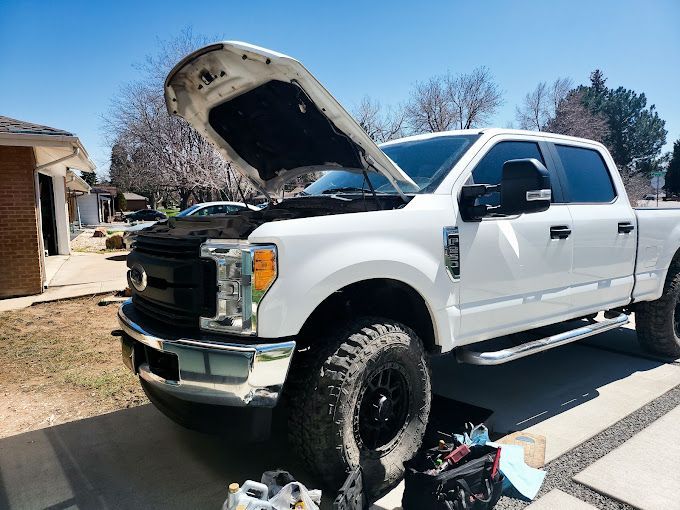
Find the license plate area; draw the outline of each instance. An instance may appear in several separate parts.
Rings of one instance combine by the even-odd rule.
[[[135,374],[139,374],[139,366],[143,364],[148,364],[150,372],[166,380],[178,382],[180,379],[178,357],[175,353],[160,351],[156,350],[136,341],[127,335],[123,335],[121,338],[122,358],[124,363],[129,370]]]

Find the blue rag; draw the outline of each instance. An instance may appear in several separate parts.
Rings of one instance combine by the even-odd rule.
[[[524,460],[524,451],[523,446],[502,444],[487,441],[486,445],[494,447],[501,448],[501,453],[499,467],[500,471],[505,477],[503,488],[503,493],[509,496],[513,496],[513,489],[523,497],[533,501],[543,482],[546,475],[545,471],[533,468],[527,465]]]
[[[503,494],[508,496],[533,500],[540,489],[546,475],[545,471],[539,470],[528,466],[524,460],[524,450],[522,446],[495,443],[489,441],[488,429],[481,423],[473,428],[470,433],[454,434],[456,440],[469,446],[480,445],[486,445],[501,449],[499,468],[505,479],[503,485]]]

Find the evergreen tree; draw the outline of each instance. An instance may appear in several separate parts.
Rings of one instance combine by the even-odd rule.
[[[674,143],[671,157],[665,178],[665,187],[666,191],[676,194],[680,193],[680,138],[674,142]]]
[[[96,173],[92,172],[81,172],[81,176],[82,178],[86,183],[92,187],[94,187],[97,181],[97,177]]]
[[[648,162],[659,155],[666,139],[665,121],[659,117],[654,105],[647,108],[647,100],[644,93],[639,94],[633,91],[620,87],[615,90],[609,90],[606,94],[601,109],[602,113],[608,120],[610,131],[607,143],[614,159],[619,166],[626,167],[637,166],[642,163]]]
[[[606,92],[606,80],[607,80],[604,76],[603,72],[599,69],[595,69],[590,75],[591,87],[596,93],[600,94]]]
[[[606,87],[606,79],[601,70],[597,69],[592,72],[590,77],[591,83],[588,87],[581,86],[577,90],[582,93],[583,102],[593,113],[600,114],[606,119],[609,130],[605,142],[619,168],[628,168],[637,170],[641,165],[647,165],[659,156],[666,139],[665,121],[660,118],[653,104],[647,108],[647,100],[645,94],[620,87],[613,89]]]

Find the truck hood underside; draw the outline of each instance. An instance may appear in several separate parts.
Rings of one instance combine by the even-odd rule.
[[[356,145],[345,135],[337,131],[334,127],[297,84],[278,81],[270,81],[210,110],[209,121],[212,128],[251,166],[257,169],[260,178],[264,181],[272,181],[278,177],[282,169],[308,169],[337,166],[352,169],[361,169],[363,165]]]
[[[276,191],[285,182],[299,175],[317,171],[341,168],[359,172],[380,172],[397,188],[419,189],[412,179],[378,147],[352,117],[299,61],[279,53],[240,42],[221,42],[198,50],[181,60],[169,74],[165,83],[166,106],[171,114],[181,116],[216,146],[226,160],[230,161],[258,187],[266,191]]]

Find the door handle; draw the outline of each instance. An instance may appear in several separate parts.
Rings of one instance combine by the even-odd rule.
[[[632,223],[628,222],[619,222],[618,225],[618,232],[621,234],[627,234],[633,231],[635,227]]]
[[[566,239],[571,235],[571,230],[568,226],[562,225],[557,226],[550,226],[550,235],[551,239]]]

